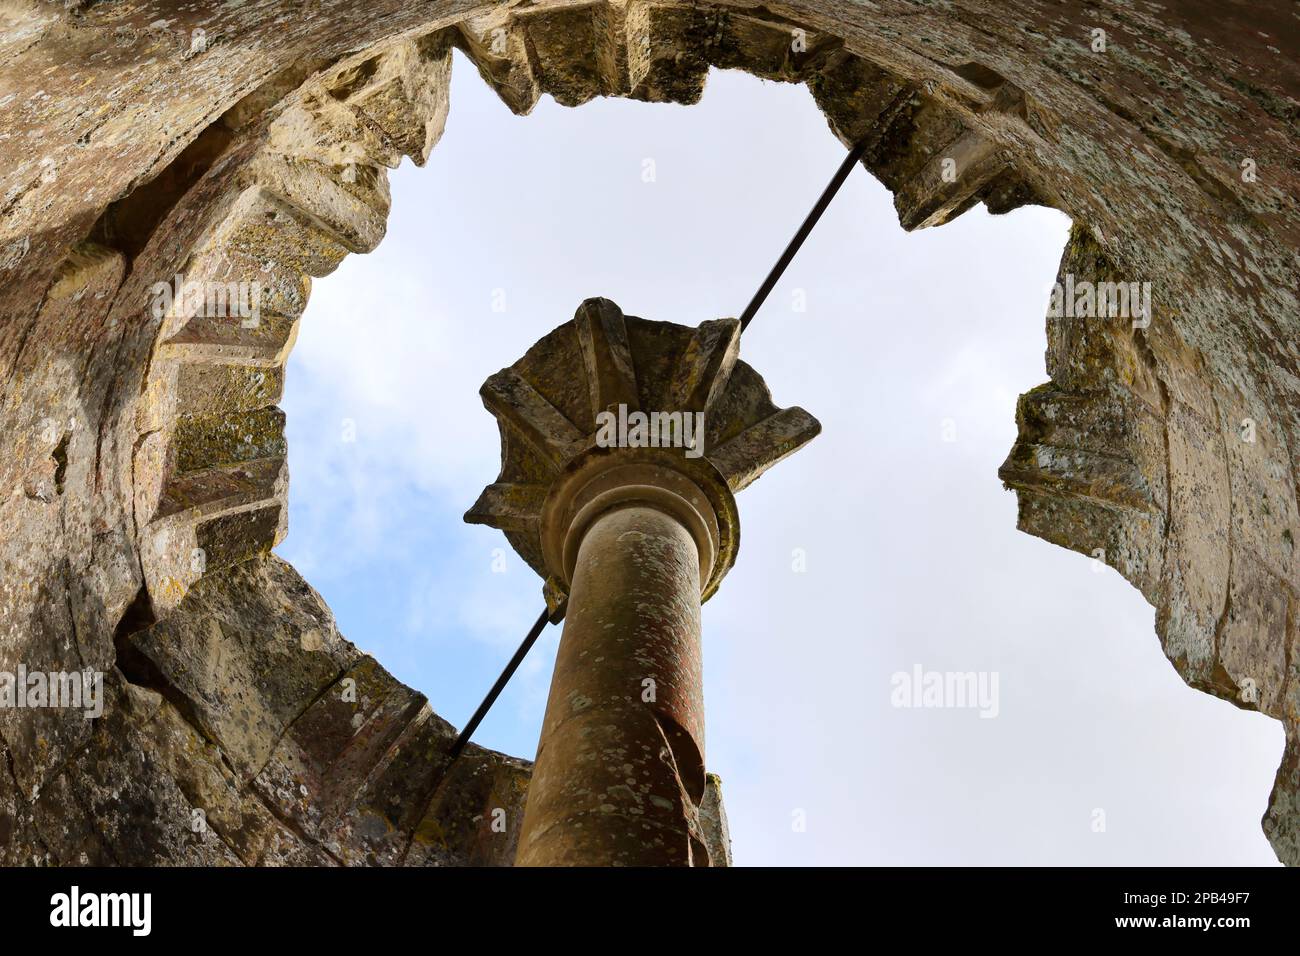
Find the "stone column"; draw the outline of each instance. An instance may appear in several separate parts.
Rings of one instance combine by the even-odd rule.
[[[518,865],[711,865],[697,811],[705,789],[700,610],[735,560],[740,525],[733,494],[816,435],[821,426],[800,408],[777,409],[758,374],[738,360],[739,330],[736,320],[708,321],[696,329],[627,317],[609,300],[592,299],[512,366],[489,378],[480,394],[501,425],[503,458],[500,478],[486,489],[465,518],[501,528],[520,555],[546,579],[544,589],[553,617],[565,620],[520,834]],[[656,425],[609,444],[599,422],[616,411],[620,422],[639,416],[698,416],[697,445],[675,446]]]
[[[709,535],[709,520],[686,499],[665,488],[651,485],[625,485],[603,493],[581,511],[566,534],[574,562],[567,613],[530,788],[517,861],[518,865],[708,865],[708,855],[699,831],[697,807],[704,791],[702,670],[700,640],[701,581],[708,578],[717,544]]]

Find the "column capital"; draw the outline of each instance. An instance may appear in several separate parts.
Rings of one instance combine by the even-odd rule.
[[[479,392],[486,407],[498,420],[502,446],[501,471],[464,518],[501,529],[520,556],[544,578],[548,605],[555,611],[566,599],[572,574],[572,554],[586,521],[632,497],[676,515],[694,536],[701,555],[702,600],[713,595],[736,558],[740,524],[733,495],[820,433],[820,423],[800,407],[776,407],[762,377],[739,358],[740,328],[736,319],[709,320],[696,328],[626,316],[610,299],[592,298],[580,305],[574,318],[540,339],[514,364],[489,377]]]

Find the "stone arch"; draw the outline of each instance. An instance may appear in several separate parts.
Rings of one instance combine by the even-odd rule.
[[[526,114],[544,92],[568,106],[609,94],[691,104],[711,67],[740,68],[766,78],[806,83],[841,141],[870,140],[864,163],[891,191],[906,229],[942,224],[980,201],[997,213],[1032,201],[1057,206],[1077,222],[1060,271],[1085,282],[1160,278],[1150,324],[1048,323],[1050,382],[1020,399],[1020,436],[1000,474],[1019,495],[1021,528],[1110,562],[1153,602],[1165,652],[1190,685],[1285,720],[1289,745],[1264,827],[1284,860],[1300,852],[1297,636],[1297,345],[1294,285],[1297,173],[1284,154],[1295,133],[1294,81],[1257,40],[1238,35],[1254,71],[1207,50],[1208,23],[1117,9],[1067,8],[1048,17],[1012,2],[996,22],[974,23],[958,10],[920,14],[809,2],[770,8],[743,3],[605,2],[357,7],[321,0],[286,22],[255,13],[180,12],[144,25],[106,4],[62,14],[35,7],[18,15],[11,62],[33,68],[90,49],[110,74],[123,108],[87,117],[70,91],[50,119],[25,103],[17,124],[50,136],[50,153],[14,146],[0,264],[10,297],[0,352],[7,366],[5,423],[24,438],[3,470],[24,495],[7,506],[21,539],[57,542],[48,556],[6,552],[2,617],[33,635],[10,653],[53,660],[59,635],[73,634],[80,663],[110,671],[109,713],[94,730],[66,721],[3,727],[14,781],[3,811],[17,858],[353,862],[508,861],[511,853],[470,824],[490,800],[516,806],[527,776],[525,764],[479,750],[449,769],[442,754],[450,729],[423,702],[340,638],[320,598],[268,552],[284,533],[287,484],[279,397],[284,363],[314,278],[380,241],[389,204],[385,172],[405,156],[422,163],[442,131],[452,48],[460,48],[513,111]],[[258,281],[264,290],[258,323],[246,325],[186,304],[155,315],[153,287],[177,274],[213,288]],[[128,839],[107,805],[69,810],[72,784],[111,787],[146,754],[161,798],[139,792],[134,813],[162,830]],[[1257,163],[1274,177],[1256,190],[1236,175],[1243,130],[1254,127]],[[1088,42],[1100,18],[1128,71],[1108,78]],[[230,652],[254,691],[234,693],[203,665]],[[275,657],[251,645],[239,616],[276,623]],[[207,839],[176,826],[183,808],[215,808]],[[1200,78],[1171,85],[1162,66],[1170,57]],[[369,706],[336,699],[349,680]],[[270,676],[291,661],[301,681]],[[1200,116],[1190,134],[1174,121]]]
[[[933,94],[846,50],[842,40],[769,14],[673,4],[602,4],[508,9],[356,54],[306,77],[267,114],[238,103],[226,123],[237,129],[247,122],[248,152],[233,158],[223,193],[205,204],[206,222],[178,276],[209,292],[208,301],[177,302],[161,322],[146,385],[150,400],[136,440],[137,513],[146,583],[155,610],[171,610],[208,568],[225,568],[277,544],[285,532],[286,483],[282,416],[274,406],[312,278],[330,273],[348,252],[369,252],[382,238],[389,201],[385,172],[406,157],[421,165],[440,137],[447,113],[452,49],[462,49],[511,110],[526,115],[544,92],[570,107],[603,95],[692,104],[699,99],[710,67],[742,69],[766,79],[807,83],[842,140],[871,138],[867,166],[897,191],[900,220],[908,227],[939,224],[981,201],[1001,212],[1037,198],[994,141]],[[1034,139],[1022,93],[990,69],[966,63],[950,73],[944,92],[981,121],[1014,126],[1020,135]],[[232,284],[260,283],[264,306],[256,325],[238,321],[211,299]],[[961,164],[962,176],[946,183],[940,165],[946,156]]]

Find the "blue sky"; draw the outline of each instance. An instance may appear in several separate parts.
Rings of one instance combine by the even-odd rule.
[[[1278,724],[1187,689],[1160,652],[1150,606],[1113,571],[1015,530],[1015,499],[995,474],[1015,438],[1015,396],[1044,381],[1044,313],[1069,223],[1055,210],[1025,209],[997,218],[979,208],[942,228],[905,235],[882,185],[858,168],[746,334],[741,356],[765,376],[779,405],[803,405],[823,422],[823,435],[738,496],[743,530],[739,562],[703,612],[709,767],[722,776],[738,864],[1275,864],[1259,825],[1283,743]],[[391,175],[393,208],[384,244],[316,283],[288,369],[286,398],[291,475],[289,538],[278,548],[328,600],[343,633],[462,725],[541,609],[540,582],[494,530],[462,524],[462,514],[498,472],[498,430],[476,395],[479,385],[596,294],[612,298],[629,314],[687,324],[739,313],[844,154],[804,89],[716,71],[695,108],[604,100],[569,110],[544,99],[529,118],[513,117],[458,55],[447,133],[423,170],[406,164]],[[560,629],[550,627],[479,732],[480,744],[532,757]],[[998,673],[999,709],[993,720],[968,709],[902,709],[891,705],[891,675],[923,669]]]

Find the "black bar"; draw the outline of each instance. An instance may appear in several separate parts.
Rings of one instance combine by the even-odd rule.
[[[846,179],[852,169],[864,154],[868,139],[864,137],[849,152],[775,265],[742,314],[740,320],[741,331],[745,330],[788,266]]]
[[[492,687],[454,743],[450,751],[453,760],[458,757],[481,722],[542,632],[549,620],[550,613],[548,608],[543,608],[542,612]]]
[[[1025,949],[1060,939],[1111,942],[1127,936],[1146,951],[1163,938],[1183,952],[1191,936],[1208,937],[1218,952],[1263,951],[1265,942],[1295,938],[1295,877],[1281,868],[1027,869],[896,868],[811,871],[755,868],[733,870],[720,878],[745,897],[755,932],[808,932],[808,921],[790,910],[790,899],[816,899],[818,930],[831,940],[840,933],[861,935],[877,924],[904,941],[914,937],[924,951],[942,950],[949,941],[968,951],[982,940],[1026,943]],[[150,893],[148,935],[189,952],[200,934],[226,932],[263,950],[284,940],[297,951],[353,949],[353,941],[373,949],[379,920],[387,913],[428,914],[431,899],[469,925],[506,929],[554,922],[553,892],[586,901],[580,917],[584,930],[626,931],[628,893],[680,893],[684,878],[677,870],[575,868],[528,870],[482,867],[411,868],[114,868],[48,868],[0,869],[5,938],[18,941],[52,933],[51,953],[79,951],[83,944],[135,939],[129,918],[93,928],[79,918],[82,944],[57,917],[60,896],[118,893]],[[1185,925],[1189,917],[1212,922],[1208,928]],[[720,876],[691,876],[693,887]],[[512,900],[509,915],[501,912],[502,899]],[[482,840],[493,839],[484,822]],[[129,909],[143,916],[143,904]]]

